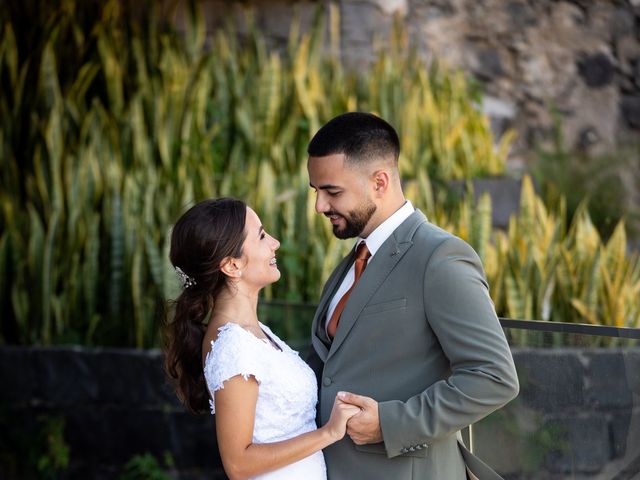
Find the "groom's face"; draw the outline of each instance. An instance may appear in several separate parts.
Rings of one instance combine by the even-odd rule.
[[[322,157],[309,157],[308,166],[310,185],[316,192],[315,208],[317,212],[325,215],[331,223],[334,235],[338,238],[343,239],[360,236],[365,237],[370,233],[370,224],[377,208],[370,195],[371,181],[362,168],[345,165],[345,154],[335,154]]]

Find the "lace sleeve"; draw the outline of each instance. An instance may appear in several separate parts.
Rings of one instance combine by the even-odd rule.
[[[214,392],[224,388],[224,382],[238,375],[242,375],[246,381],[252,375],[260,385],[263,376],[262,367],[256,352],[256,345],[252,342],[251,333],[244,331],[240,326],[233,324],[227,324],[220,328],[218,338],[215,342],[211,342],[211,350],[206,357],[204,369],[205,378],[211,397],[210,403],[211,413],[215,414]]]

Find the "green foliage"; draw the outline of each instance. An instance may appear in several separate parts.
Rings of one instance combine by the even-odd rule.
[[[149,453],[146,453],[141,455],[137,455],[131,458],[126,464],[124,473],[120,475],[119,480],[169,480],[173,477],[167,473],[164,469],[173,467],[173,460],[170,454],[165,454],[164,463],[164,468],[155,457]]]
[[[448,212],[437,206],[428,180],[424,178],[419,188],[414,184],[409,185],[409,198],[419,200],[431,221],[469,242],[481,257],[490,287],[490,294],[499,316],[508,318],[581,323],[619,327],[640,328],[640,252],[627,252],[627,240],[624,222],[619,223],[608,240],[603,240],[594,226],[585,205],[581,207],[568,225],[563,204],[555,211],[547,209],[542,200],[535,192],[530,177],[524,176],[522,183],[520,214],[511,217],[507,231],[491,230],[492,209],[490,196],[484,194],[474,206],[472,192]],[[263,307],[261,312],[271,323],[277,333],[305,345],[313,315],[313,308],[301,305],[295,309],[290,305],[276,303]],[[567,339],[558,334],[556,342],[566,345]],[[575,337],[571,342],[586,342],[585,338]],[[601,339],[599,344],[609,344]]]
[[[498,441],[509,446],[509,454],[515,456],[515,461],[510,461],[520,466],[523,473],[530,474],[542,470],[546,459],[554,453],[567,453],[570,446],[566,439],[567,433],[566,428],[554,421],[546,420],[543,413],[525,407],[519,396],[505,407],[494,412],[472,426],[474,438],[475,453],[482,457],[486,455],[490,457],[494,452],[491,451],[492,442]]]
[[[626,219],[630,232],[637,236],[640,217],[640,209],[630,201],[631,190],[640,186],[640,176],[637,163],[640,156],[640,143],[628,143],[617,148],[614,152],[605,154],[589,154],[582,152],[569,150],[566,146],[561,124],[557,119],[551,146],[547,148],[538,147],[533,172],[547,206],[557,208],[563,201],[567,211],[567,220],[571,221],[580,209],[580,205],[587,202],[590,216],[600,235],[605,238],[611,236],[616,226],[622,219]],[[633,177],[629,181],[625,182],[625,177]]]
[[[520,214],[511,218],[507,232],[494,231],[490,242],[485,234],[470,235],[467,231],[477,227],[462,228],[468,221],[451,229],[467,240],[481,253],[491,289],[491,294],[499,315],[512,318],[586,323],[619,327],[640,327],[640,305],[637,300],[640,293],[640,257],[637,252],[626,254],[627,244],[624,222],[618,223],[608,241],[603,241],[594,226],[584,205],[580,207],[567,228],[566,211],[563,202],[555,212],[547,210],[541,198],[536,195],[529,177],[523,180]],[[474,220],[482,215],[480,211],[473,216]]]
[[[42,478],[56,478],[58,474],[68,468],[70,459],[70,450],[64,438],[64,419],[60,417],[56,417],[40,416],[39,419],[42,424],[43,442],[45,446],[44,452],[38,457],[37,468]]]
[[[47,415],[39,415],[28,422],[17,421],[14,417],[14,413],[3,407],[0,411],[0,424],[3,434],[0,438],[0,469],[3,473],[3,478],[38,479],[51,479],[66,478],[71,456],[71,451],[64,437],[65,419],[59,416]]]
[[[427,172],[432,181],[440,183],[455,179],[468,179],[479,176],[498,175],[504,173],[506,157],[514,137],[514,131],[508,131],[496,145],[488,123],[488,118],[480,113],[476,105],[480,95],[469,86],[462,72],[449,72],[435,63],[428,69],[423,67],[420,58],[409,47],[405,32],[396,28],[392,42],[391,54],[382,53],[366,78],[365,85],[372,94],[364,103],[365,109],[379,113],[398,129],[402,148],[400,164],[402,177],[406,179],[414,179],[419,172]]]
[[[324,26],[320,9],[310,33],[301,34],[294,22],[286,49],[280,53],[270,51],[248,15],[248,35],[241,43],[232,27],[207,39],[197,3],[186,8],[184,34],[173,29],[171,8],[162,12],[156,2],[66,0],[53,5],[40,5],[26,17],[0,5],[0,231],[0,342],[27,344],[75,343],[145,347],[157,345],[163,299],[176,297],[178,286],[167,256],[170,226],[186,208],[201,199],[228,195],[242,198],[255,207],[268,231],[281,241],[280,262],[284,278],[264,290],[264,299],[314,303],[329,273],[350,246],[333,237],[329,223],[314,213],[314,197],[308,186],[305,149],[311,136],[328,118],[351,109],[377,112],[397,126],[403,146],[401,169],[408,197],[436,223],[470,240],[488,264],[498,311],[521,318],[574,319],[591,317],[600,321],[611,311],[616,324],[637,324],[636,315],[614,304],[594,313],[594,305],[622,291],[633,294],[638,262],[601,251],[597,264],[585,257],[577,264],[574,255],[584,246],[565,241],[565,231],[553,222],[541,229],[534,224],[541,207],[526,208],[507,234],[490,233],[491,206],[487,197],[475,208],[468,197],[450,208],[431,186],[479,175],[501,173],[512,138],[509,132],[495,145],[486,118],[477,111],[477,93],[460,74],[434,65],[428,67],[407,48],[406,36],[398,28],[369,71],[361,75],[344,71],[340,65],[337,10],[329,6],[329,56],[323,52]],[[565,247],[548,258],[525,250],[538,234]],[[609,272],[605,281],[602,265],[614,263],[627,273]],[[586,235],[584,221],[567,238]]]
[[[322,54],[324,29],[320,10],[311,33],[301,35],[294,23],[287,50],[281,54],[271,52],[248,16],[249,35],[241,45],[234,30],[216,33],[205,46],[204,21],[195,5],[185,11],[186,31],[179,35],[170,24],[172,11],[160,12],[157,4],[102,0],[88,3],[70,0],[29,12],[42,28],[26,27],[11,9],[0,8],[0,156],[3,174],[0,184],[0,303],[2,310],[2,341],[14,343],[77,343],[147,347],[157,344],[162,300],[176,295],[177,284],[167,259],[169,226],[186,207],[203,198],[230,195],[243,198],[259,212],[265,225],[281,242],[283,281],[265,290],[265,297],[301,301],[316,301],[322,282],[349,246],[333,237],[329,225],[315,214],[306,171],[306,145],[321,123],[346,110],[365,109],[379,112],[397,123],[406,151],[402,160],[405,179],[424,185],[426,171],[437,181],[502,170],[510,138],[496,150],[485,118],[474,107],[462,75],[427,66],[401,47],[402,34],[396,31],[393,51],[380,54],[372,75],[360,76],[344,72],[337,57]],[[338,45],[337,10],[330,8],[330,45]]]

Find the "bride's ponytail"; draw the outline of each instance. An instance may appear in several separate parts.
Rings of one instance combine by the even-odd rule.
[[[171,241],[170,259],[182,281],[184,289],[180,296],[169,304],[165,321],[165,371],[174,385],[177,395],[188,410],[193,413],[207,412],[209,398],[203,373],[202,356],[202,345],[210,313],[221,290],[226,287],[228,278],[220,269],[221,262],[228,257],[237,258],[241,256],[245,235],[246,206],[241,200],[222,198],[215,200],[207,200],[197,204],[185,213],[174,226]]]

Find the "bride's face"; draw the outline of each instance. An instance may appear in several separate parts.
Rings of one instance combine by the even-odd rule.
[[[246,237],[243,246],[243,254],[242,258],[243,262],[242,271],[240,282],[248,284],[255,287],[261,288],[278,280],[281,275],[276,262],[276,251],[280,246],[280,242],[265,231],[258,216],[251,208],[247,207],[245,226]]]

